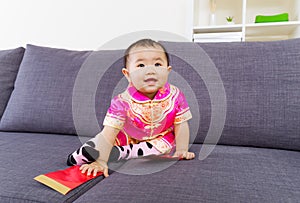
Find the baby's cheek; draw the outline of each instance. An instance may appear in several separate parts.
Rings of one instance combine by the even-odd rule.
[[[168,76],[164,77],[160,77],[160,79],[159,79],[161,87],[163,87],[168,81]]]

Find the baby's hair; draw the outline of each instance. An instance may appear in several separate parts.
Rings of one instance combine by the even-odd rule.
[[[142,39],[140,40],[139,40],[130,45],[126,50],[124,56],[124,66],[126,67],[128,56],[129,58],[129,54],[132,49],[138,47],[151,47],[155,48],[158,47],[162,48],[166,56],[167,60],[167,64],[169,67],[169,56],[164,46],[158,42],[155,41],[151,39]]]

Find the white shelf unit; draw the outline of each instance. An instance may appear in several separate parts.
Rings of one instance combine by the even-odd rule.
[[[211,42],[220,41],[230,41],[229,31],[233,33],[233,36],[237,36],[237,33],[241,33],[241,41],[279,40],[300,37],[300,0],[221,0],[216,0],[215,23],[214,25],[210,25],[210,0],[194,0],[193,5],[193,33],[192,40],[197,41],[202,41],[198,34],[211,34],[212,38]],[[285,22],[259,23],[255,23],[255,17],[258,15],[275,15],[282,13],[289,13],[289,21]],[[228,16],[234,16],[235,25],[227,25],[226,18]],[[229,40],[226,40],[226,37],[222,35],[224,33],[229,36]],[[207,38],[203,41],[208,42]],[[213,37],[217,37],[217,39],[213,39]]]

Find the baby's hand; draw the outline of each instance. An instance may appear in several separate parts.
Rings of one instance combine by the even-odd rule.
[[[195,155],[193,152],[183,151],[176,151],[173,156],[174,157],[178,157],[183,158],[188,160],[193,159],[194,159]]]
[[[87,172],[87,174],[88,176],[92,174],[93,172],[93,176],[96,176],[98,172],[103,172],[104,176],[107,177],[109,176],[108,171],[108,167],[106,162],[102,162],[101,160],[101,163],[97,161],[94,162],[90,164],[83,164],[80,168],[81,172],[83,173]]]

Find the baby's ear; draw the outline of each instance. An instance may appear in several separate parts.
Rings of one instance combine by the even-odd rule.
[[[172,70],[172,66],[168,66],[167,69],[169,72]]]
[[[125,67],[126,68],[122,68],[122,72],[125,77],[127,78],[128,82],[130,82],[129,73],[128,69]]]
[[[124,76],[127,76],[128,74],[128,70],[125,66],[123,69],[122,67],[122,72]]]

